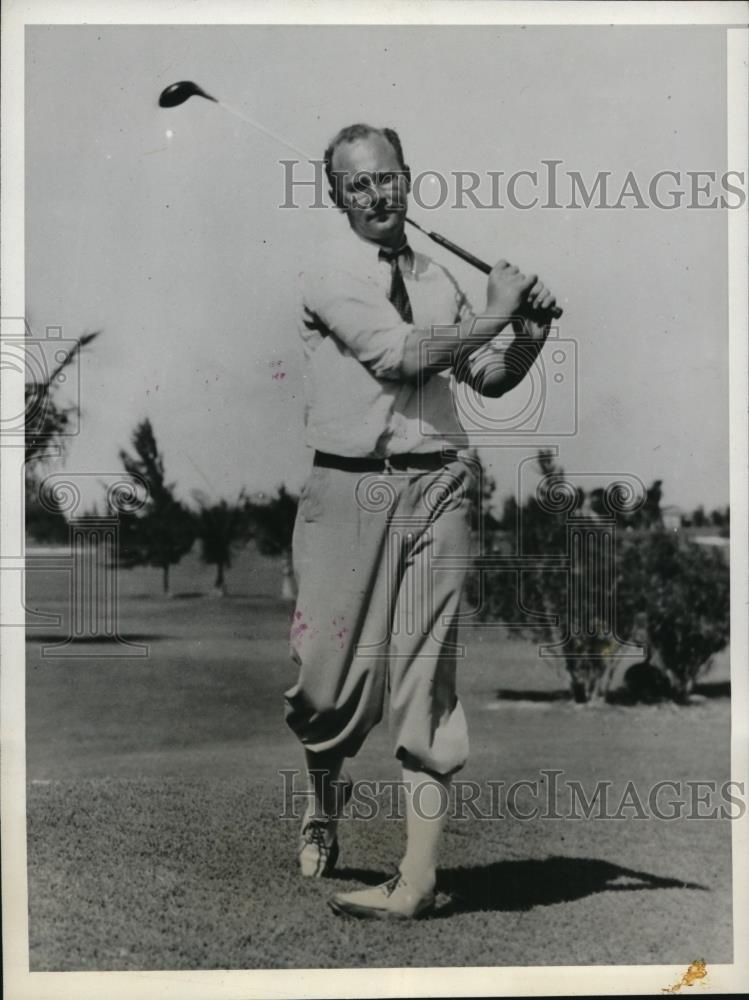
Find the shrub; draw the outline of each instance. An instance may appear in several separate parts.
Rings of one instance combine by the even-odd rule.
[[[709,657],[724,647],[729,639],[730,597],[729,567],[720,552],[664,530],[655,514],[660,497],[660,480],[649,489],[650,509],[647,517],[622,511],[614,554],[614,572],[609,575],[579,559],[574,569],[549,567],[548,557],[568,558],[570,516],[583,533],[601,517],[594,503],[584,504],[584,496],[566,481],[563,473],[543,451],[538,458],[547,496],[541,491],[518,508],[518,526],[522,526],[522,551],[518,531],[516,549],[527,563],[520,570],[485,572],[482,616],[499,619],[540,643],[553,643],[564,660],[573,697],[580,703],[607,696],[614,667],[623,654],[618,640],[646,645],[649,649],[646,665],[650,665],[650,651],[656,652],[669,683],[663,686],[677,702],[686,700]],[[614,608],[613,622],[607,621],[606,608]],[[571,629],[573,611],[579,618]]]
[[[641,535],[636,544],[631,542],[621,554],[619,573],[619,589],[630,607],[646,615],[648,640],[668,674],[675,700],[686,701],[709,658],[727,645],[730,634],[730,568],[719,550],[682,539],[676,534],[660,530]]]

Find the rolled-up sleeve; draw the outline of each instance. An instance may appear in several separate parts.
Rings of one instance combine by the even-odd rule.
[[[302,282],[304,305],[326,332],[339,340],[357,360],[367,368],[375,378],[385,380],[401,380],[406,335],[414,329],[413,325],[404,323],[396,309],[373,283],[341,268],[323,274],[313,271],[304,273]]]
[[[464,293],[459,288],[456,293],[456,322],[461,323],[467,319],[471,318],[474,314],[474,310],[470,302]]]

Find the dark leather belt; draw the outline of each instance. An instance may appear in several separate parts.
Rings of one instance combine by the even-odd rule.
[[[435,452],[420,454],[407,454],[393,455],[386,458],[346,457],[323,452],[315,451],[313,465],[323,467],[358,473],[377,472],[388,472],[392,470],[403,471],[414,469],[421,470],[436,470],[459,458],[457,452]]]

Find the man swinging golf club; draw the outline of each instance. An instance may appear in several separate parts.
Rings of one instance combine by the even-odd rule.
[[[338,132],[324,155],[331,196],[347,220],[338,240],[320,247],[302,278],[302,338],[305,357],[306,441],[314,450],[313,470],[302,491],[292,543],[299,591],[291,631],[291,652],[299,670],[297,683],[286,693],[286,719],[304,747],[311,794],[301,829],[299,861],[303,877],[329,875],[339,856],[337,817],[351,790],[351,780],[342,769],[345,758],[355,756],[370,729],[381,719],[387,691],[394,752],[401,765],[406,797],[406,849],[394,877],[380,886],[335,894],[329,902],[336,913],[358,916],[411,918],[426,915],[433,908],[439,843],[446,818],[450,778],[467,761],[467,725],[455,688],[456,623],[465,571],[459,567],[428,573],[430,558],[466,555],[470,550],[469,507],[470,466],[458,455],[469,444],[457,418],[453,392],[460,380],[487,396],[498,397],[523,380],[544,343],[557,302],[538,279],[501,260],[488,275],[486,310],[475,316],[448,271],[408,246],[403,227],[411,178],[395,131],[354,124]],[[515,336],[496,337],[510,325]]]

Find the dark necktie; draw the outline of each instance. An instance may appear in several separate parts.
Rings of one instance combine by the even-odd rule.
[[[384,248],[380,249],[379,254],[380,259],[389,262],[391,270],[391,283],[388,298],[406,324],[413,323],[413,317],[412,310],[402,271],[399,266],[399,255],[411,252],[406,242],[396,251],[391,251]]]

